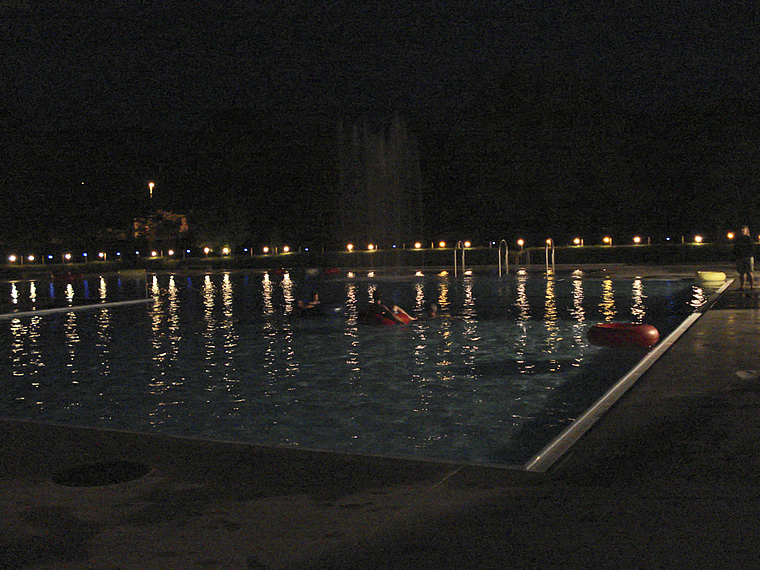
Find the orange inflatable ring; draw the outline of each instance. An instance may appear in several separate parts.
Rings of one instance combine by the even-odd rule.
[[[646,324],[618,323],[602,323],[594,326],[588,331],[587,335],[589,342],[594,345],[604,347],[622,348],[623,347],[650,347],[656,344],[659,340],[659,332],[654,326]]]

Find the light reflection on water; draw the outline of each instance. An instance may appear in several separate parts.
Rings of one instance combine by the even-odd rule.
[[[0,416],[264,443],[464,460],[514,462],[516,458],[500,453],[512,437],[530,440],[526,433],[537,420],[559,429],[581,411],[578,406],[615,379],[621,370],[607,352],[587,344],[585,332],[595,322],[624,320],[652,322],[662,330],[675,327],[681,319],[658,312],[674,304],[666,300],[680,292],[684,311],[706,301],[705,291],[690,283],[643,280],[583,279],[580,274],[536,276],[523,271],[506,278],[445,275],[396,279],[296,279],[290,275],[222,274],[149,276],[147,285],[154,302],[142,307],[115,307],[3,321],[3,371],[10,395],[0,405]],[[7,298],[42,302],[39,292],[47,289],[70,304],[80,297],[108,300],[110,294],[141,288],[99,276],[78,285],[14,284]],[[376,289],[388,300],[424,317],[431,303],[438,304],[441,316],[402,327],[374,327],[358,324],[358,310],[367,304]],[[324,305],[332,309],[317,317],[299,317],[297,300],[309,300],[317,290]]]

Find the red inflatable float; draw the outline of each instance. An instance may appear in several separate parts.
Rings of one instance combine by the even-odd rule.
[[[594,326],[587,332],[588,341],[597,346],[618,348],[631,347],[650,347],[656,344],[659,340],[659,332],[654,326],[646,324],[620,323],[602,323]]]
[[[361,324],[378,325],[387,325],[408,324],[410,320],[409,316],[403,312],[394,314],[403,322],[396,321],[391,316],[379,313],[365,312],[359,313],[359,321]]]

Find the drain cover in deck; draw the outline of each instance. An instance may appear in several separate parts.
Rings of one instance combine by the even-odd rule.
[[[134,480],[144,476],[151,470],[150,466],[141,463],[128,461],[103,461],[74,467],[58,473],[53,477],[53,482],[61,485],[73,487],[87,487],[116,484]]]

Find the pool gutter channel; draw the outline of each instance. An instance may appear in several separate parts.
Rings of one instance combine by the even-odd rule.
[[[717,300],[733,283],[735,279],[728,279],[719,290],[710,297],[705,305],[687,317],[678,327],[656,346],[597,401],[562,432],[526,463],[521,468],[527,472],[544,473],[562,457],[624,394]]]

